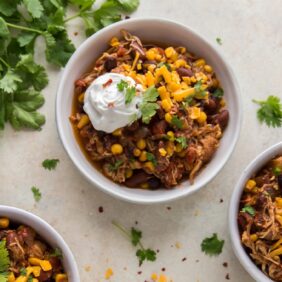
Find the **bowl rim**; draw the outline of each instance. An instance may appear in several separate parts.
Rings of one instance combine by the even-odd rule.
[[[229,208],[229,233],[231,240],[232,247],[234,251],[236,256],[242,265],[245,269],[256,281],[265,282],[271,282],[273,281],[262,272],[255,264],[247,254],[242,245],[241,242],[237,220],[239,201],[241,197],[244,187],[244,185],[250,176],[261,168],[276,155],[280,152],[282,152],[282,142],[278,142],[270,147],[263,151],[252,160],[243,171],[239,179],[236,184],[233,192],[231,198]]]
[[[11,206],[4,205],[0,205],[0,215],[8,217],[10,221],[14,221],[25,224],[31,227],[38,233],[38,228],[42,228],[43,232],[48,230],[49,234],[54,239],[58,242],[58,246],[61,249],[65,259],[67,260],[70,266],[71,278],[70,282],[80,282],[80,277],[78,267],[74,256],[71,250],[61,235],[48,223],[44,220],[38,216],[30,212],[23,209],[18,208]],[[48,238],[44,237],[44,235],[39,235],[50,245]],[[28,223],[24,223],[16,218],[24,218]]]
[[[215,44],[208,41],[204,36],[185,25],[172,20],[159,17],[147,17],[145,18],[139,18],[129,19],[112,24],[100,30],[85,40],[76,50],[73,54],[65,67],[57,89],[56,98],[56,121],[58,133],[62,144],[69,157],[80,172],[89,182],[100,190],[116,198],[130,202],[140,204],[152,204],[169,202],[192,194],[205,186],[219,173],[231,156],[239,138],[242,121],[243,112],[242,109],[242,102],[240,86],[230,65],[223,54]],[[193,190],[186,189],[185,193],[173,194],[156,198],[145,197],[140,199],[138,195],[126,195],[122,194],[117,190],[106,187],[98,181],[84,170],[83,166],[78,163],[74,154],[68,145],[68,141],[65,137],[62,122],[60,118],[60,96],[62,95],[64,86],[67,80],[67,74],[71,66],[76,62],[80,55],[89,45],[94,44],[95,39],[113,28],[121,26],[124,28],[125,24],[137,23],[141,24],[148,21],[154,23],[162,23],[172,25],[176,28],[180,28],[184,30],[210,49],[221,59],[222,63],[226,69],[228,76],[233,83],[236,102],[238,106],[237,121],[232,140],[230,140],[229,147],[222,158],[221,162],[212,173],[208,176],[203,184],[198,186],[194,185]]]

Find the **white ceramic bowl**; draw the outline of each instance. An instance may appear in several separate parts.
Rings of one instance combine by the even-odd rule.
[[[54,248],[58,248],[62,251],[63,257],[63,261],[62,259],[64,269],[68,276],[70,282],[80,282],[79,272],[77,266],[75,259],[71,251],[63,239],[53,227],[52,227],[46,222],[37,216],[24,210],[13,207],[0,205],[0,217],[7,217],[10,221],[29,226],[35,230],[37,234],[39,234],[48,244]]]
[[[282,142],[274,145],[257,156],[247,167],[243,172],[238,182],[237,183],[233,192],[229,208],[229,229],[233,248],[236,255],[242,265],[246,270],[256,281],[263,282],[269,282],[273,281],[264,274],[254,263],[247,254],[241,243],[238,225],[237,220],[239,208],[239,204],[243,191],[245,184],[250,177],[255,173],[259,171],[265,164],[279,154],[282,154]]]
[[[230,156],[238,139],[241,123],[242,110],[238,85],[230,67],[220,53],[218,48],[208,42],[194,31],[184,25],[163,19],[152,19],[133,19],[122,21],[107,27],[98,32],[89,38],[78,48],[69,61],[65,69],[58,88],[56,103],[56,115],[58,131],[62,142],[68,154],[76,166],[89,181],[102,190],[116,197],[133,202],[145,204],[163,202],[183,197],[192,193],[198,190],[208,183],[222,168]],[[72,103],[74,90],[74,83],[81,75],[85,73],[94,62],[102,53],[107,48],[107,44],[113,36],[120,36],[120,29],[125,29],[140,37],[142,41],[161,42],[177,46],[186,46],[189,50],[202,57],[213,67],[222,84],[224,90],[230,116],[230,120],[227,128],[224,133],[220,146],[210,163],[202,170],[196,178],[193,186],[186,181],[175,188],[170,190],[160,190],[152,191],[137,189],[130,189],[116,184],[104,176],[91,165],[84,155],[75,139],[72,127],[69,121],[69,117],[71,114]]]

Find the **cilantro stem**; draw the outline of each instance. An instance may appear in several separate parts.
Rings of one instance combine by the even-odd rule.
[[[23,26],[19,25],[17,25],[6,22],[7,26],[13,28],[17,29],[22,30],[33,32],[40,34],[43,34],[43,32],[39,30]]]
[[[78,13],[64,20],[64,24],[65,23],[74,19],[81,16],[81,12]]]
[[[0,57],[0,62],[2,62],[8,69],[12,67],[5,61],[5,60]]]

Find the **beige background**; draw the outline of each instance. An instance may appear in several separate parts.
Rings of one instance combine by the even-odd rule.
[[[15,132],[8,125],[0,137],[0,203],[26,209],[40,216],[55,227],[63,236],[73,251],[78,263],[82,282],[105,281],[104,272],[110,266],[114,272],[110,282],[142,282],[150,277],[152,272],[161,273],[161,268],[166,267],[165,273],[176,282],[210,282],[227,281],[225,277],[228,272],[232,281],[253,281],[239,264],[232,251],[228,234],[228,222],[227,218],[228,204],[234,185],[243,169],[256,155],[271,145],[281,140],[281,129],[270,129],[263,125],[259,125],[255,115],[256,107],[250,100],[254,98],[263,99],[272,93],[281,97],[282,57],[282,4],[281,0],[239,0],[235,1],[205,0],[190,1],[186,0],[141,0],[140,8],[132,17],[158,16],[176,20],[189,26],[216,44],[216,37],[222,38],[223,44],[220,49],[232,65],[241,87],[243,96],[244,116],[240,139],[231,158],[218,176],[201,191],[189,197],[172,203],[152,206],[142,206],[122,202],[100,192],[87,182],[78,172],[66,154],[61,144],[57,133],[55,121],[55,102],[56,88],[61,75],[60,71],[49,67],[50,83],[44,91],[46,102],[41,111],[46,114],[47,122],[41,132]],[[116,219],[129,229],[136,221],[144,236],[144,245],[160,250],[157,261],[153,263],[146,263],[139,269],[134,248],[111,224],[112,219]],[[204,255],[200,250],[200,244],[203,238],[212,234],[216,232],[226,241],[223,252],[219,257],[213,258]],[[78,46],[84,40],[80,20],[69,22],[70,35]],[[50,172],[40,167],[44,158],[60,158],[60,163],[55,171]],[[38,186],[43,194],[41,202],[35,204],[30,189],[33,185]],[[36,55],[38,62],[46,65],[43,59],[44,49],[40,42]],[[99,206],[104,206],[104,213],[98,213]],[[228,262],[228,268],[223,267],[223,262]],[[74,36],[75,31],[79,32],[79,36]],[[181,261],[185,256],[187,261]],[[143,271],[139,276],[138,271]],[[224,202],[220,203],[221,197]]]

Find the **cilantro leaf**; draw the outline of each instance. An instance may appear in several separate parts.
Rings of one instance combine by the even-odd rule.
[[[202,80],[199,80],[194,86],[195,91],[195,95],[202,97],[205,97],[206,96],[206,92],[202,87]]]
[[[142,232],[132,227],[131,230],[131,241],[134,246],[137,246],[138,242],[139,244],[142,237]]]
[[[8,41],[10,37],[10,32],[5,21],[1,16],[0,19],[0,47],[1,45],[0,51],[0,55],[6,53],[6,49],[8,44]]]
[[[17,0],[12,0],[14,1],[0,1],[0,13],[1,13],[7,17],[9,17],[13,15],[17,10],[17,5],[19,4]]]
[[[125,12],[129,12],[130,13],[136,10],[138,7],[140,3],[140,1],[138,0],[117,0],[122,6]]]
[[[175,140],[177,142],[181,145],[182,149],[188,148],[187,147],[187,138],[183,136],[179,136],[181,137],[176,137]]]
[[[128,87],[128,82],[124,80],[121,80],[117,85],[117,87],[120,92],[124,91],[124,89]]]
[[[26,268],[22,267],[20,270],[20,275],[25,276],[27,275],[27,271]]]
[[[212,97],[213,96],[217,98],[222,98],[224,96],[224,92],[222,88],[218,88],[212,93]]]
[[[42,162],[42,166],[46,169],[50,170],[54,170],[57,166],[59,162],[59,159],[46,159]]]
[[[143,94],[143,100],[140,106],[140,108],[142,116],[142,122],[146,124],[148,124],[153,116],[156,114],[157,109],[159,109],[159,105],[156,102],[159,95],[159,94],[157,90],[154,86],[150,86]]]
[[[61,250],[62,249],[56,248],[55,248],[53,253],[50,254],[50,257],[57,257],[62,259],[63,258],[63,254]]]
[[[15,73],[13,69],[9,69],[2,79],[0,81],[0,89],[8,93],[11,93],[17,90],[19,83],[23,81],[22,80],[19,75]]]
[[[136,95],[136,88],[133,86],[131,87],[126,88],[125,99],[125,104],[127,104],[131,103],[134,98]]]
[[[255,210],[252,206],[248,205],[245,205],[242,209],[241,211],[249,214],[252,216],[256,215],[255,214]]]
[[[9,253],[6,247],[6,241],[2,240],[0,242],[0,273],[2,274],[6,273],[9,274],[7,272],[10,265]]]
[[[0,129],[3,130],[5,125],[5,93],[3,93],[0,89]]]
[[[37,202],[39,202],[42,196],[41,192],[40,191],[37,187],[33,186],[31,189],[32,192],[35,200]]]
[[[91,8],[93,4],[94,4],[96,0],[70,0],[70,3],[74,4],[79,6],[80,9],[85,10]]]
[[[20,46],[23,47],[28,45],[36,38],[36,34],[34,33],[26,32],[28,33],[21,33],[17,38],[17,40]]]
[[[276,176],[280,175],[282,172],[282,170],[278,167],[274,167],[273,170],[273,174]]]
[[[216,42],[220,45],[222,45],[222,39],[218,37],[216,38]]]
[[[139,266],[141,266],[145,260],[151,261],[155,261],[156,259],[156,252],[154,250],[148,249],[138,249],[136,252],[136,256],[138,257],[139,261]]]
[[[149,152],[147,152],[146,156],[147,154],[147,160],[152,162],[155,167],[157,164],[156,158],[155,158],[154,154],[153,154]]]
[[[38,0],[23,0],[23,2],[26,7],[28,11],[34,19],[35,18],[40,18],[42,16],[43,10],[44,10],[42,5],[40,1]]]
[[[123,160],[117,160],[115,163],[111,164],[109,164],[109,167],[110,171],[114,172],[115,170],[116,172],[123,163]]]
[[[219,255],[222,251],[224,244],[224,240],[219,240],[217,235],[215,232],[212,237],[208,238],[206,238],[202,241],[201,246],[202,251],[208,255],[212,256],[215,255]]]
[[[171,120],[171,124],[175,126],[180,129],[183,127],[183,124],[181,120],[175,115],[174,115]]]
[[[281,127],[282,125],[282,105],[280,101],[280,98],[275,96],[270,96],[264,101],[260,101],[254,100],[252,101],[260,105],[260,109],[258,109],[257,114],[258,119],[261,123],[265,122],[266,123],[268,127]]]
[[[164,65],[170,72],[172,70],[170,64],[166,62],[161,62],[156,66],[159,68],[163,66]]]

